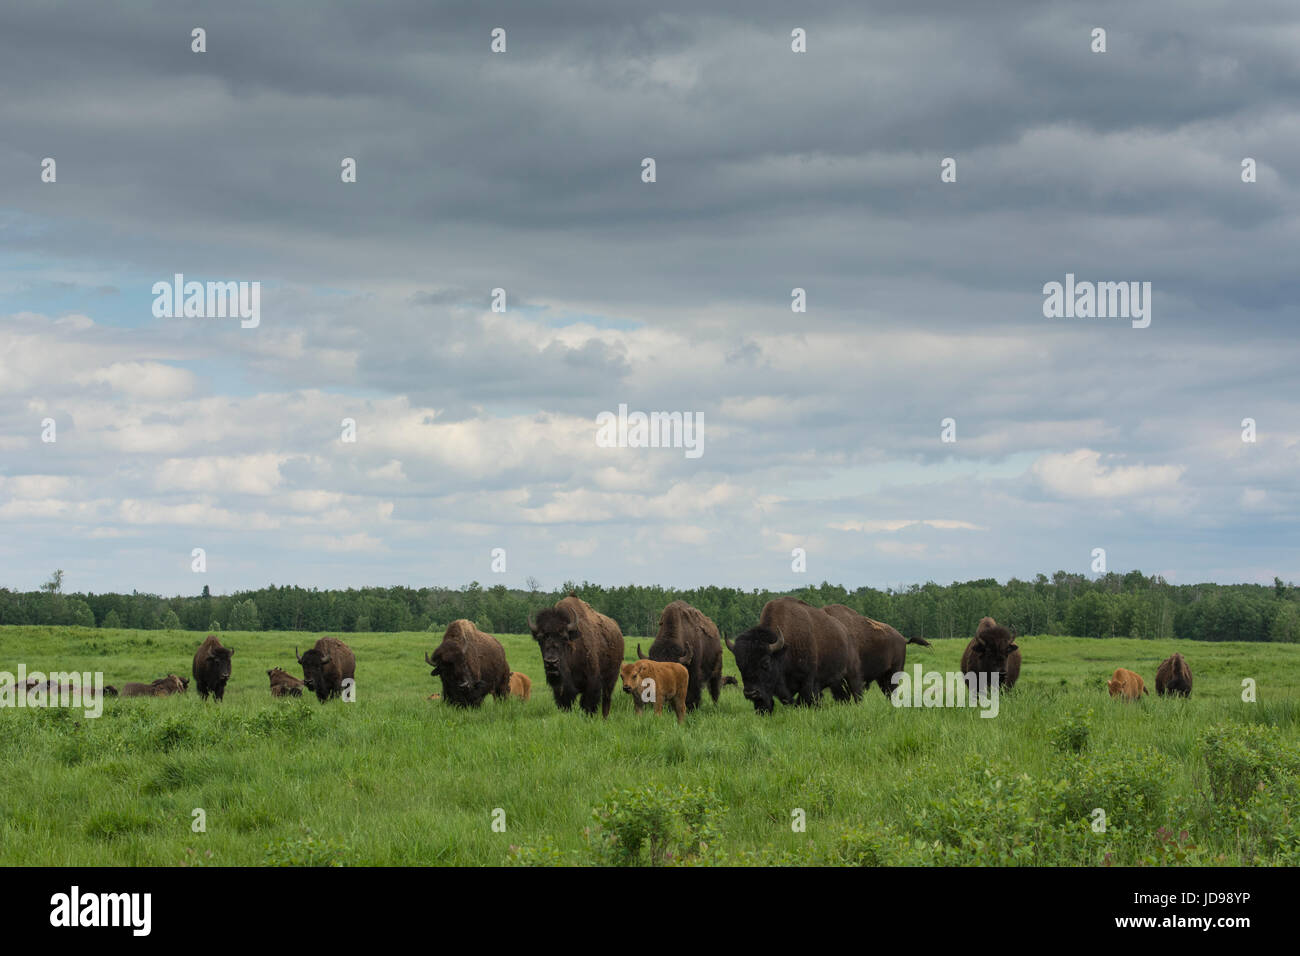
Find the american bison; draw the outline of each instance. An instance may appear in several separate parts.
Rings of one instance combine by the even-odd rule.
[[[571,595],[560,600],[552,607],[541,609],[528,624],[541,652],[545,676],[558,708],[569,711],[575,699],[581,697],[580,705],[585,713],[594,714],[599,706],[603,717],[608,716],[624,653],[624,641],[620,628],[614,620],[597,612],[576,596]]]
[[[295,656],[303,670],[305,687],[315,692],[320,702],[324,702],[333,697],[342,695],[344,680],[355,680],[355,657],[351,649],[341,640],[333,637],[321,637],[311,649],[299,656],[295,646]]]
[[[231,674],[231,659],[234,651],[224,647],[215,635],[209,635],[194,654],[192,672],[197,692],[204,701],[210,692],[218,702],[222,701],[225,688]]]
[[[826,612],[794,598],[779,598],[768,602],[761,612],[759,624],[726,643],[734,655],[741,674],[744,696],[752,702],[756,712],[771,713],[775,699],[788,706],[793,702],[806,706],[816,703],[824,689],[830,689],[837,700],[860,699],[862,688],[858,659],[842,624]]]
[[[844,627],[853,647],[858,654],[860,674],[864,688],[874,682],[888,699],[895,689],[893,677],[905,669],[906,644],[912,643],[929,647],[931,643],[921,638],[906,639],[893,627],[866,617],[844,605],[832,604],[822,608],[826,613],[839,621]]]
[[[1189,668],[1181,653],[1175,653],[1160,664],[1156,673],[1156,684],[1158,695],[1163,696],[1167,694],[1190,697],[1192,689],[1192,676]]]
[[[502,700],[509,696],[511,672],[507,663],[503,646],[496,638],[481,631],[469,620],[459,619],[449,625],[442,640],[431,656],[425,653],[425,662],[432,667],[430,675],[441,678],[443,696],[449,704],[462,707],[478,707],[489,693]]]
[[[1112,679],[1106,682],[1111,697],[1121,697],[1127,700],[1138,700],[1143,695],[1148,693],[1141,676],[1133,671],[1118,667],[1114,672]]]
[[[686,708],[692,710],[698,707],[706,682],[713,702],[717,704],[722,684],[722,641],[715,623],[697,609],[685,602],[679,600],[668,604],[660,615],[657,635],[647,654],[642,654],[639,643],[637,647],[637,658],[654,661],[679,663],[685,666],[690,676],[690,683],[686,698]]]
[[[984,617],[979,623],[975,637],[968,643],[961,658],[960,669],[963,674],[987,674],[990,687],[992,683],[992,675],[997,673],[1000,690],[1010,690],[1018,680],[1021,664],[1021,655],[1015,636],[1006,627],[999,625],[990,617]]]
[[[531,679],[525,674],[518,672],[511,672],[509,679],[509,690],[510,696],[526,702],[530,699],[531,693]]]
[[[303,690],[306,686],[305,682],[297,678],[280,668],[276,667],[268,670],[267,674],[270,681],[270,690],[272,698],[279,698],[288,696],[301,697]]]
[[[187,692],[190,681],[186,678],[181,678],[173,674],[169,674],[165,677],[157,679],[150,683],[129,682],[123,685],[121,692],[121,697],[151,696],[158,697]]]
[[[671,702],[677,715],[678,724],[683,722],[687,708],[686,699],[689,692],[690,674],[686,667],[679,663],[640,659],[622,665],[621,672],[624,691],[632,695],[636,714],[641,714],[645,702],[653,702],[655,715],[662,714],[665,701]]]

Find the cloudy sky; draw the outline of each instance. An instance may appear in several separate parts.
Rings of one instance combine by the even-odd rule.
[[[855,586],[1091,570],[1093,548],[1105,548],[1108,569],[1159,572],[1177,582],[1298,580],[1300,233],[1300,8],[1292,1],[817,3],[740,2],[354,3],[68,4],[17,1],[0,13],[0,587],[33,588],[60,567],[68,590],[218,591],[285,582],[313,586],[591,581],[785,588],[825,579]],[[182,272],[187,279],[261,282],[260,325],[224,318],[154,318],[152,285]],[[1043,286],[1070,273],[1081,280],[1151,282],[1152,320],[1043,317]],[[596,416],[618,408],[702,414],[705,452],[598,446]],[[191,572],[192,548],[206,549],[207,573]],[[192,28],[205,28],[207,53],[192,53]],[[343,158],[357,160],[357,182],[341,182]],[[807,53],[791,52],[793,29],[806,30]],[[793,288],[806,289],[807,312],[791,311]],[[1106,53],[1092,53],[1094,27],[1106,28]],[[506,290],[507,312],[492,312],[492,289]],[[506,53],[489,49],[495,27],[506,30]],[[940,182],[944,158],[956,160],[956,182]],[[506,572],[492,571],[492,549],[505,548]],[[342,419],[356,420],[356,442],[342,441]],[[1243,442],[1242,419],[1256,420],[1257,441]],[[655,158],[656,182],[641,181],[644,158]],[[56,160],[56,182],[42,182],[43,159]]]

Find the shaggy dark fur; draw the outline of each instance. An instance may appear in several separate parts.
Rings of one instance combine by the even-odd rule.
[[[223,698],[225,688],[231,674],[231,661],[233,650],[223,647],[216,635],[209,635],[200,646],[193,657],[192,670],[196,689],[202,699],[206,700],[210,692],[219,703]]]
[[[805,707],[817,703],[823,690],[829,689],[837,700],[860,699],[863,685],[857,655],[853,653],[848,635],[840,622],[822,610],[794,598],[779,598],[767,603],[761,612],[759,625],[726,642],[735,657],[743,680],[743,692],[758,713],[771,713],[775,699],[788,706],[795,702]]]
[[[657,635],[646,656],[637,644],[637,658],[659,662],[679,663],[686,667],[690,678],[685,703],[688,710],[698,708],[706,682],[714,703],[717,704],[722,684],[722,642],[716,625],[700,611],[680,599],[667,605],[661,614]]]
[[[496,638],[481,631],[469,620],[461,619],[452,622],[447,629],[441,643],[434,651],[432,657],[425,655],[425,662],[431,666],[431,676],[441,677],[443,698],[451,705],[464,707],[478,707],[489,693],[500,700],[509,697],[511,672],[507,663],[503,646]]]
[[[540,648],[546,680],[560,709],[569,710],[578,697],[584,713],[594,714],[599,706],[603,717],[608,716],[624,653],[624,641],[620,628],[614,620],[597,612],[576,596],[569,595],[550,607],[540,610],[530,624],[531,631]]]
[[[915,643],[930,646],[928,642],[918,638],[908,641],[893,627],[866,617],[843,605],[833,604],[822,609],[843,625],[858,656],[860,673],[864,688],[874,682],[888,699],[895,688],[894,675],[903,671],[905,667],[907,643]]]
[[[184,693],[188,688],[190,681],[186,678],[181,678],[173,673],[147,684],[135,682],[124,684],[120,695],[124,697],[145,696],[155,696],[159,697],[179,693]]]
[[[1006,628],[998,624],[990,617],[985,617],[979,622],[976,635],[968,644],[963,653],[960,667],[963,674],[998,673],[998,690],[1011,690],[1018,678],[1021,665],[1021,654],[1013,634]]]
[[[299,657],[295,646],[295,655],[303,670],[305,685],[317,695],[319,701],[324,702],[332,697],[341,696],[343,680],[355,678],[355,656],[350,648],[341,640],[331,637],[321,637],[313,647]]]
[[[1190,697],[1192,689],[1192,676],[1189,668],[1181,653],[1175,653],[1160,664],[1157,671],[1155,680],[1158,695],[1163,696],[1167,694]]]
[[[266,671],[270,682],[271,697],[278,698],[288,696],[301,697],[303,690],[306,686],[304,682],[293,676],[282,669],[277,667]]]

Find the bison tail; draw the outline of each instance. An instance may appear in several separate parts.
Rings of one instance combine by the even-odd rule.
[[[927,647],[932,647],[932,645],[929,641],[919,637],[912,637],[907,639],[906,643],[919,645]]]

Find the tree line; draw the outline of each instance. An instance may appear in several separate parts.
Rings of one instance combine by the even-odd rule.
[[[1275,578],[1274,584],[1175,584],[1136,571],[1093,578],[1061,571],[1029,581],[984,579],[941,585],[931,582],[902,589],[847,588],[826,583],[785,592],[712,586],[687,590],[635,585],[608,587],[587,582],[567,582],[557,591],[482,586],[477,580],[459,588],[405,587],[323,590],[277,585],[225,595],[211,595],[206,585],[200,595],[165,597],[143,593],[63,593],[61,570],[36,592],[19,592],[0,587],[0,625],[41,625],[198,631],[255,630],[356,633],[425,630],[440,632],[453,620],[467,618],[488,633],[527,633],[530,614],[572,592],[615,620],[628,636],[653,636],[661,609],[672,600],[686,600],[714,620],[725,635],[733,636],[754,625],[765,602],[788,593],[818,606],[836,602],[897,627],[906,637],[963,638],[973,634],[978,620],[987,614],[1023,634],[1060,634],[1080,637],[1300,642],[1300,590]]]

